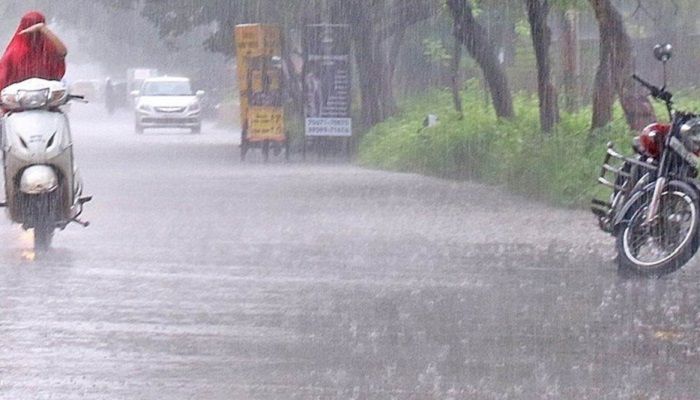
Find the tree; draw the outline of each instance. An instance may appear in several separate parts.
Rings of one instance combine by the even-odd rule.
[[[512,98],[507,78],[492,47],[489,42],[487,32],[475,19],[470,3],[466,0],[447,0],[447,5],[453,17],[455,38],[464,45],[471,56],[477,63],[482,71],[491,93],[492,102],[498,118],[512,118],[514,114]]]
[[[454,49],[451,61],[451,88],[455,109],[459,116],[459,120],[464,118],[463,107],[461,93],[460,66],[462,57],[462,46],[459,40],[457,40],[457,36],[455,33]]]
[[[572,8],[567,7],[563,7],[558,10],[558,17],[561,34],[560,40],[561,60],[563,71],[562,75],[564,95],[564,103],[565,109],[569,112],[573,112],[578,107],[579,83],[580,73],[579,62],[578,33],[578,11]]]
[[[528,18],[531,29],[531,36],[535,53],[537,66],[538,88],[540,115],[540,123],[542,131],[550,133],[559,120],[559,115],[556,90],[551,80],[551,62],[549,53],[551,44],[551,31],[547,24],[547,20],[550,8],[548,0],[525,0]]]
[[[382,121],[397,110],[393,92],[393,80],[396,63],[407,28],[433,15],[436,9],[437,0],[311,0],[293,0],[282,2],[275,0],[213,0],[205,2],[195,2],[185,0],[101,0],[106,3],[115,4],[120,7],[132,6],[137,3],[143,4],[142,14],[155,23],[162,37],[174,37],[189,31],[198,26],[211,26],[215,28],[205,43],[208,49],[231,56],[235,54],[232,38],[233,28],[240,23],[280,23],[287,32],[292,28],[298,29],[308,23],[331,22],[350,24],[355,60],[357,67],[361,97],[361,126],[368,127]]]
[[[628,124],[632,130],[640,130],[648,124],[656,120],[653,108],[646,95],[631,77],[634,71],[634,59],[631,41],[626,31],[622,17],[610,0],[588,0],[594,9],[599,28],[600,42],[599,55],[600,61],[594,84],[592,129],[601,128],[608,124],[612,118],[612,108],[616,93],[619,97]]]
[[[342,21],[350,24],[352,38],[361,94],[361,126],[370,127],[384,120],[395,113],[397,108],[393,92],[393,80],[396,64],[404,37],[407,28],[434,15],[437,9],[433,1],[417,0],[337,0],[332,14],[340,17]]]

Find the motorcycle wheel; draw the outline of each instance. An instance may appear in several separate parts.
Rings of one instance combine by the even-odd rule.
[[[659,276],[673,272],[684,266],[696,252],[700,243],[698,236],[698,226],[700,222],[700,211],[698,207],[698,192],[683,182],[674,181],[669,183],[664,193],[662,192],[657,219],[649,224],[645,224],[646,217],[652,193],[641,196],[631,208],[617,233],[617,247],[620,272],[631,272],[644,276]]]

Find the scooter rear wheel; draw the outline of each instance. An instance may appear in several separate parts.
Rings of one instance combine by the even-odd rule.
[[[48,251],[51,246],[54,230],[54,228],[44,226],[34,228],[34,248],[36,252],[44,252]]]

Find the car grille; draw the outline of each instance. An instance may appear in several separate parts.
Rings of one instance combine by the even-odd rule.
[[[187,107],[154,107],[155,111],[161,113],[169,113],[167,114],[174,113],[181,113],[185,111]]]
[[[141,123],[148,124],[161,124],[166,125],[171,124],[175,125],[182,124],[193,124],[198,123],[198,118],[143,118]]]

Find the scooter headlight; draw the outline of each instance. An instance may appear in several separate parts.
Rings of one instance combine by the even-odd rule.
[[[47,87],[46,89],[34,90],[18,90],[16,96],[16,101],[20,108],[27,109],[33,109],[45,107],[49,101],[49,95],[50,91]]]

